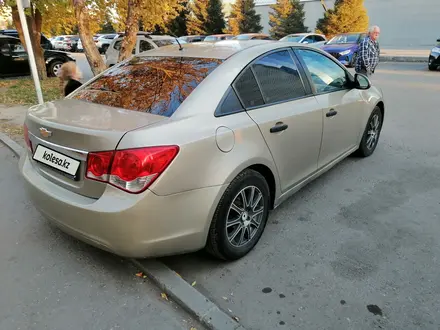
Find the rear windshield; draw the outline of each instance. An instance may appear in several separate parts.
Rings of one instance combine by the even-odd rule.
[[[215,68],[221,64],[223,60],[207,58],[167,57],[134,57],[129,61],[108,71],[96,80],[75,93],[72,98],[94,103],[136,111],[150,113],[170,117],[190,94]]]

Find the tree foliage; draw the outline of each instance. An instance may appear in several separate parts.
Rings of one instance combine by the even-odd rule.
[[[166,28],[168,31],[174,35],[179,36],[177,37],[183,36],[188,34],[187,27],[187,18],[190,14],[189,3],[188,1],[185,1],[181,3],[182,9],[179,11],[177,16],[169,21]]]
[[[232,6],[232,10],[229,19],[229,29],[232,34],[251,33],[257,33],[261,32],[263,28],[260,23],[261,18],[259,14],[256,13],[255,9],[254,0],[237,0]]]
[[[277,4],[270,6],[273,12],[269,14],[269,25],[271,26],[270,33],[273,38],[279,39],[289,34],[308,32],[308,28],[304,25],[305,15],[304,8],[304,4],[300,3],[299,0],[277,0]]]
[[[207,11],[208,17],[206,24],[206,30],[208,34],[218,34],[222,33],[226,26],[225,19],[223,11],[223,6],[221,0],[209,0],[208,5]]]
[[[336,0],[335,3],[334,9],[330,9],[324,13],[324,17],[318,20],[317,25],[316,32],[321,33],[327,36],[327,38],[331,38],[335,35],[340,33],[357,32],[365,32],[368,28],[369,20],[367,11],[364,5],[364,0]]]
[[[197,35],[201,34],[203,35],[209,33],[207,32],[208,14],[208,10],[209,0],[193,0],[190,4],[190,12],[187,23],[187,28],[188,34],[193,34]]]

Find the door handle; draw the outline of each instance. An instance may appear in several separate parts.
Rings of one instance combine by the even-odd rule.
[[[337,115],[337,111],[333,109],[330,109],[329,112],[326,113],[326,117],[332,117],[336,115]]]
[[[288,127],[288,125],[283,123],[284,122],[278,122],[276,125],[271,128],[270,129],[270,133],[275,133],[283,131],[287,129]]]

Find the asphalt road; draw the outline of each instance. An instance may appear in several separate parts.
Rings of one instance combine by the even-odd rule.
[[[37,212],[27,198],[17,167],[17,160],[10,151],[0,142],[0,298],[0,330],[40,330],[119,329],[188,330],[193,326],[200,330],[204,328],[195,322],[174,303],[161,298],[161,292],[147,280],[135,276],[137,270],[130,263],[119,258],[88,246],[69,237],[50,225]]]
[[[231,314],[237,316],[247,329],[439,329],[440,325],[440,261],[440,220],[440,72],[428,72],[425,64],[390,64],[382,63],[372,81],[383,88],[386,104],[385,122],[380,142],[374,155],[366,159],[349,158],[320,178],[303,189],[287,202],[271,213],[267,227],[256,249],[243,259],[232,263],[219,262],[202,253],[168,258],[162,260],[189,281],[197,281],[197,288]]]

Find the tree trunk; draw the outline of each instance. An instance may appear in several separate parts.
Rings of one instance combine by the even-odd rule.
[[[122,42],[120,51],[118,61],[122,61],[126,59],[132,55],[132,51],[136,44],[136,35],[139,30],[139,17],[141,4],[141,0],[128,0],[128,6],[126,22],[125,36]]]
[[[40,80],[47,78],[46,65],[44,57],[44,51],[41,46],[41,34],[42,18],[41,14],[38,9],[34,11],[31,6],[31,16],[26,15],[26,19],[27,23],[32,46],[34,53],[37,69],[38,75]],[[13,21],[16,27],[21,43],[27,52],[27,47],[24,36],[23,28],[21,24],[20,17],[18,11],[18,9],[15,5],[12,9],[12,15]]]
[[[85,0],[73,0],[73,4],[78,25],[79,33],[85,54],[92,71],[95,76],[99,74],[105,70],[106,66],[94,42],[92,33],[90,31],[90,17],[88,13],[88,8],[86,7]]]

